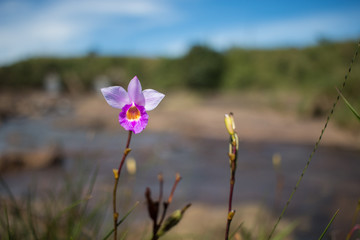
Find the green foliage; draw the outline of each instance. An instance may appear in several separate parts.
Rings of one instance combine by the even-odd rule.
[[[194,46],[189,52],[183,59],[183,70],[184,80],[189,88],[197,90],[208,89],[218,89],[221,85],[221,79],[224,67],[223,59],[222,55],[207,47],[201,46]]]
[[[87,208],[95,182],[97,173],[95,172],[86,183],[84,178],[75,178],[72,176],[65,176],[65,185],[61,187],[53,186],[53,189],[39,193],[34,186],[30,188],[26,196],[18,199],[14,196],[4,180],[0,179],[1,181],[0,188],[6,192],[8,197],[0,197],[0,204],[3,214],[0,215],[0,233],[8,233],[2,236],[2,239],[55,239],[94,239],[99,233],[100,228],[103,223],[104,202],[101,201],[90,209]]]
[[[188,87],[198,89],[240,89],[253,88],[257,89],[292,88],[297,88],[306,92],[312,89],[314,94],[333,94],[334,86],[338,84],[339,80],[343,76],[343,72],[352,56],[355,43],[351,42],[343,43],[328,43],[302,49],[252,50],[233,48],[223,53],[219,53],[206,46],[194,46],[184,57],[176,59],[162,58],[110,57],[90,56],[75,58],[35,58],[22,61],[9,66],[0,67],[0,86],[11,88],[42,88],[44,76],[50,72],[59,72],[65,87],[69,76],[76,75],[78,81],[88,89],[92,87],[93,80],[100,75],[105,75],[109,77],[112,83],[121,84],[126,84],[131,77],[141,74],[139,77],[145,86],[150,85],[154,88],[167,89],[182,87]],[[351,98],[359,96],[355,90],[360,88],[360,81],[353,81],[345,94]],[[354,78],[359,78],[360,71],[352,73]]]
[[[281,49],[259,50],[233,48],[221,53],[204,46],[194,46],[185,56],[176,59],[166,58],[112,57],[98,56],[97,55],[75,58],[35,58],[22,61],[9,66],[0,67],[0,89],[38,89],[43,88],[44,77],[53,71],[60,75],[64,90],[77,93],[72,90],[91,90],[94,86],[94,80],[99,76],[107,76],[111,84],[126,86],[129,80],[136,74],[141,79],[144,88],[153,88],[163,92],[174,89],[189,88],[196,91],[209,90],[262,90],[291,92],[297,91],[303,100],[293,109],[300,109],[302,115],[313,116],[317,114],[322,116],[326,115],[328,104],[327,99],[332,99],[336,92],[333,86],[338,86],[343,77],[343,73],[352,57],[353,51],[356,46],[356,42],[348,42],[338,43],[323,41],[319,45],[300,49]],[[356,104],[360,104],[360,96],[357,91],[360,87],[360,72],[357,64],[352,74],[354,81],[350,81],[343,93],[356,109]],[[334,117],[336,122],[347,126],[356,126],[357,122],[349,111],[344,111]]]

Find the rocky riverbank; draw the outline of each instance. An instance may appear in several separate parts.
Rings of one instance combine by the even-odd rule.
[[[174,133],[189,138],[226,139],[226,133],[224,129],[223,116],[230,111],[234,113],[240,140],[247,142],[270,142],[275,143],[314,144],[318,138],[326,119],[312,119],[299,117],[291,107],[291,102],[287,111],[280,111],[267,105],[264,97],[253,95],[217,95],[201,97],[199,95],[181,92],[168,94],[165,99],[156,110],[149,113],[150,117],[146,132],[162,133]],[[117,121],[119,110],[109,107],[100,94],[90,94],[79,96],[60,95],[56,96],[40,92],[29,92],[15,93],[3,92],[0,96],[0,125],[15,119],[42,119],[50,117],[55,128],[62,130],[82,130],[92,133],[106,131],[122,130]],[[32,140],[24,137],[25,132],[15,131],[15,134],[6,135],[6,139],[1,140],[5,143],[0,152],[0,171],[6,171],[10,169],[34,168],[50,166],[59,162],[62,154],[59,146],[55,146],[47,142],[30,145],[17,143],[23,141],[32,142]],[[339,128],[330,121],[321,144],[349,148],[359,149],[360,143],[360,134]]]

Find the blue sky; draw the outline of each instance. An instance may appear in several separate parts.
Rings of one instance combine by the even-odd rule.
[[[352,39],[356,40],[360,38],[360,1],[334,1],[312,0],[294,1],[250,0],[246,1],[236,0],[221,1],[209,0],[93,0],[42,0],[36,1],[0,0],[0,65],[5,65],[26,58],[36,56],[74,56],[83,55],[91,50],[95,50],[101,54],[108,55],[162,56],[174,57],[184,55],[193,44],[206,44],[218,50],[223,50],[235,46],[249,48],[303,47],[316,44],[319,39],[342,40]]]

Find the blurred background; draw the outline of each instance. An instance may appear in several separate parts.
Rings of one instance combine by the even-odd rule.
[[[32,210],[35,214],[27,218],[41,225],[41,218],[56,216],[53,209],[61,209],[88,196],[87,190],[94,175],[96,179],[87,208],[83,211],[83,202],[78,207],[83,213],[94,212],[79,235],[81,239],[98,239],[111,227],[111,198],[113,182],[112,168],[117,168],[126,143],[127,133],[118,123],[118,110],[106,105],[99,88],[116,85],[125,87],[136,74],[145,88],[155,89],[167,95],[158,107],[150,113],[149,124],[142,133],[132,137],[130,157],[136,161],[136,168],[123,173],[119,185],[121,213],[125,213],[137,200],[141,202],[121,230],[129,229],[128,239],[138,239],[150,232],[150,221],[147,217],[144,194],[146,187],[151,187],[156,195],[158,191],[157,173],[163,172],[165,180],[165,195],[169,193],[177,171],[183,176],[176,193],[172,209],[180,208],[189,202],[193,204],[180,224],[166,239],[220,239],[223,235],[227,210],[229,175],[228,156],[228,135],[224,126],[224,114],[233,111],[240,140],[240,148],[234,196],[235,216],[233,227],[244,221],[243,236],[259,237],[269,232],[297,181],[319,135],[346,74],[360,38],[360,1],[228,1],[224,2],[199,0],[168,1],[158,0],[110,1],[0,1],[0,143],[1,205],[7,209],[16,201],[25,214]],[[318,237],[336,210],[340,208],[340,212],[329,232],[331,239],[344,238],[351,228],[359,195],[360,141],[359,123],[341,99],[313,161],[279,228],[290,232],[285,239],[306,239]],[[343,93],[354,108],[360,110],[360,64],[357,58]],[[70,215],[66,226],[71,230],[76,215]],[[34,235],[41,235],[44,227],[30,229]],[[6,221],[1,219],[2,227],[6,226]]]

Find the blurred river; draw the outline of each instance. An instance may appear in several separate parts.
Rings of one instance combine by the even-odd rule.
[[[191,201],[193,205],[208,204],[226,211],[229,185],[229,170],[227,154],[228,144],[226,136],[222,139],[210,139],[205,136],[196,138],[172,133],[154,133],[146,131],[133,137],[131,143],[132,151],[129,156],[136,159],[137,169],[135,176],[130,176],[124,168],[120,181],[120,192],[131,188],[131,199],[143,201],[145,188],[149,186],[156,194],[158,190],[157,174],[163,172],[165,182],[165,195],[169,193],[176,172],[180,173],[183,178],[175,194],[174,204],[182,206]],[[74,128],[66,129],[57,125],[56,118],[49,117],[40,119],[12,119],[0,126],[0,152],[12,150],[39,148],[54,143],[60,146],[64,155],[64,160],[60,165],[41,169],[26,169],[2,173],[2,176],[16,196],[20,196],[35,182],[39,189],[45,189],[62,182],[64,173],[87,174],[98,167],[99,171],[94,194],[100,193],[111,196],[113,181],[112,169],[117,168],[123,152],[128,133],[120,127],[118,131],[105,131]],[[360,197],[360,151],[356,150],[320,145],[284,218],[299,220],[300,224],[295,233],[298,239],[307,239],[319,236],[335,211],[340,207],[340,212],[332,228],[347,232],[350,226],[357,201]],[[241,141],[240,146],[234,197],[234,204],[252,203],[256,202],[272,210],[274,217],[279,215],[305,165],[313,146],[287,143],[253,142]],[[272,156],[279,153],[282,159],[280,174],[284,181],[282,190],[276,195],[277,174],[272,166]],[[4,195],[4,190],[0,188],[0,194]]]

